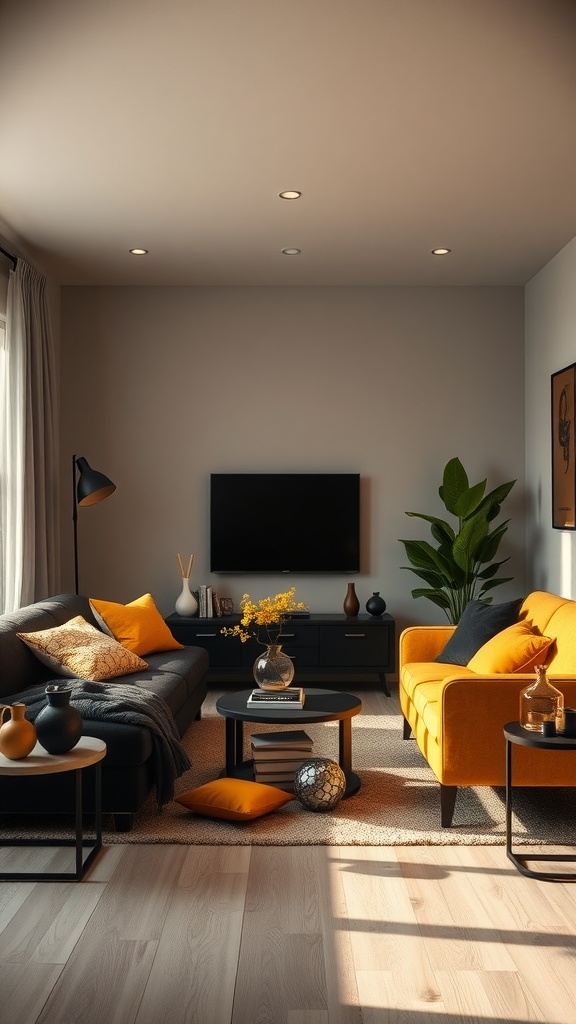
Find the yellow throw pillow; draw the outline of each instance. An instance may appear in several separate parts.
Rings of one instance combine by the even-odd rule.
[[[128,650],[140,656],[144,656],[155,652],[182,649],[183,645],[177,642],[159,612],[151,595],[147,594],[126,605],[100,600],[90,599],[91,608],[98,623],[105,632],[112,636]]]
[[[278,809],[286,803],[294,799],[293,794],[269,785],[227,777],[223,777],[198,787],[174,799],[190,811],[210,817],[236,821],[250,820]]]
[[[532,671],[536,665],[545,663],[550,649],[555,640],[542,635],[529,622],[520,621],[501,631],[483,645],[468,663],[468,668],[479,674],[511,673]]]
[[[112,638],[107,636],[90,624],[81,616],[77,616],[62,625],[35,632],[16,634],[29,648],[41,662],[49,667],[54,673],[69,677],[77,677],[92,681],[101,681],[147,669],[147,664]]]

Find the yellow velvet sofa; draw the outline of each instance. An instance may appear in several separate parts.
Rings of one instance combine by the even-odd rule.
[[[535,680],[535,671],[480,673],[467,666],[446,664],[433,660],[442,653],[456,626],[411,626],[402,632],[399,642],[399,698],[404,721],[404,739],[413,737],[440,783],[441,822],[443,827],[451,826],[459,786],[505,786],[505,754],[504,725],[519,718],[519,696],[522,689]],[[564,695],[565,707],[576,707],[576,602],[545,592],[535,591],[523,600],[517,619],[552,641],[545,656],[535,661],[548,665],[548,678]],[[514,784],[522,786],[563,786],[576,784],[576,751],[553,752],[516,747],[514,757]]]

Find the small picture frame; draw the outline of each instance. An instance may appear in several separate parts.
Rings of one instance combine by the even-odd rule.
[[[220,604],[221,612],[222,616],[228,616],[234,614],[234,603],[232,599],[228,597],[220,597]]]
[[[552,464],[552,525],[555,529],[576,530],[576,455],[575,446],[576,362],[551,375]]]

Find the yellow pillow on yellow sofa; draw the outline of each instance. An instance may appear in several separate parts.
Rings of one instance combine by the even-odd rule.
[[[485,643],[476,653],[468,663],[468,668],[479,674],[511,673],[532,671],[536,665],[544,663],[555,640],[540,634],[529,622],[521,621],[506,628]]]
[[[90,605],[96,619],[102,629],[120,643],[128,650],[140,656],[148,655],[155,652],[182,649],[183,645],[177,642],[158,611],[151,595],[147,594],[126,605],[107,601],[90,599]]]
[[[68,677],[77,677],[92,681],[101,681],[148,669],[147,663],[90,624],[81,616],[76,616],[62,625],[34,632],[20,632],[15,634],[22,640],[41,662],[56,674]]]
[[[224,777],[200,786],[175,798],[176,801],[191,811],[210,817],[236,821],[250,820],[278,809],[286,803],[294,799],[294,794],[275,787],[247,780]]]

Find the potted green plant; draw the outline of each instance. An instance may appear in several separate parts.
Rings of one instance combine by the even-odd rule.
[[[412,589],[413,598],[424,597],[443,609],[450,623],[457,624],[469,600],[480,600],[490,605],[493,596],[486,596],[496,587],[513,579],[496,577],[497,570],[509,559],[493,562],[508,525],[509,519],[491,529],[491,524],[499,514],[501,505],[516,482],[510,481],[485,494],[486,480],[470,486],[466,471],[458,458],[453,458],[446,465],[439,494],[448,512],[457,519],[455,526],[435,516],[412,512],[406,514],[430,523],[431,533],[436,546],[424,540],[401,540],[411,565],[401,567],[413,572],[429,586]]]

